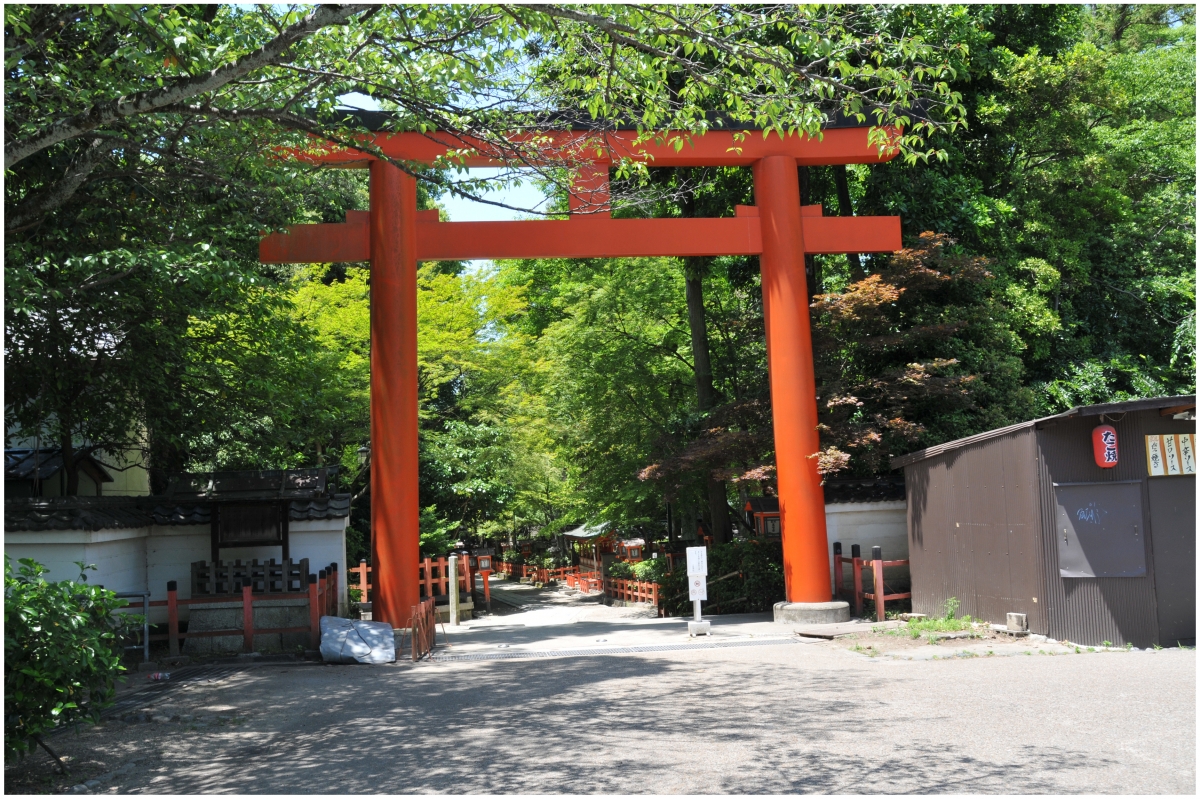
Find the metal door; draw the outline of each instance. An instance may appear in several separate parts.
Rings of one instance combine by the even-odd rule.
[[[1142,510],[1142,481],[1054,484],[1057,512],[1056,536],[1058,543],[1060,576],[1070,578],[1103,577],[1137,577],[1146,576],[1145,534]]]
[[[1171,644],[1196,638],[1196,484],[1194,476],[1151,478],[1148,485],[1153,543],[1153,555],[1160,638],[1162,644]]]

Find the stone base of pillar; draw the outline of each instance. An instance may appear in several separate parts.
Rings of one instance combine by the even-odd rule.
[[[773,606],[775,622],[816,624],[848,622],[850,618],[849,602],[844,601],[832,601],[828,602],[806,603],[778,602]]]

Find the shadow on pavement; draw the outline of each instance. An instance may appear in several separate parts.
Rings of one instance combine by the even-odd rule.
[[[883,747],[893,723],[877,695],[894,694],[903,676],[856,674],[855,699],[835,689],[846,674],[827,668],[802,671],[782,663],[719,663],[636,657],[597,657],[580,659],[481,663],[462,666],[327,667],[292,671],[286,691],[270,684],[282,677],[261,671],[240,678],[221,690],[253,721],[239,736],[196,737],[185,760],[165,763],[160,778],[140,789],[178,793],[676,793],[826,793],[985,792],[1028,793],[1094,790],[1080,774],[1113,762],[1056,748],[1023,746],[1018,756],[986,761],[957,754],[955,748],[899,739]],[[921,722],[934,726],[952,719],[955,710],[949,701]],[[786,695],[763,691],[763,686],[786,686]]]

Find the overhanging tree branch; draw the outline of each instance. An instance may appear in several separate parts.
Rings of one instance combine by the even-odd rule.
[[[363,11],[371,11],[374,6],[360,5],[320,5],[299,22],[291,26],[270,42],[232,64],[172,85],[94,105],[83,113],[56,122],[30,137],[12,143],[5,146],[5,170],[10,169],[26,158],[52,145],[83,135],[92,130],[125,117],[153,112],[201,94],[213,91],[258,69],[276,63],[292,45],[325,27],[346,23],[350,17]]]

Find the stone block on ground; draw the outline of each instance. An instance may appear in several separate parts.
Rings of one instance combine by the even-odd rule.
[[[392,626],[384,622],[365,621],[326,616],[321,618],[321,656],[326,663],[359,663],[376,664],[396,661],[395,635]]]

